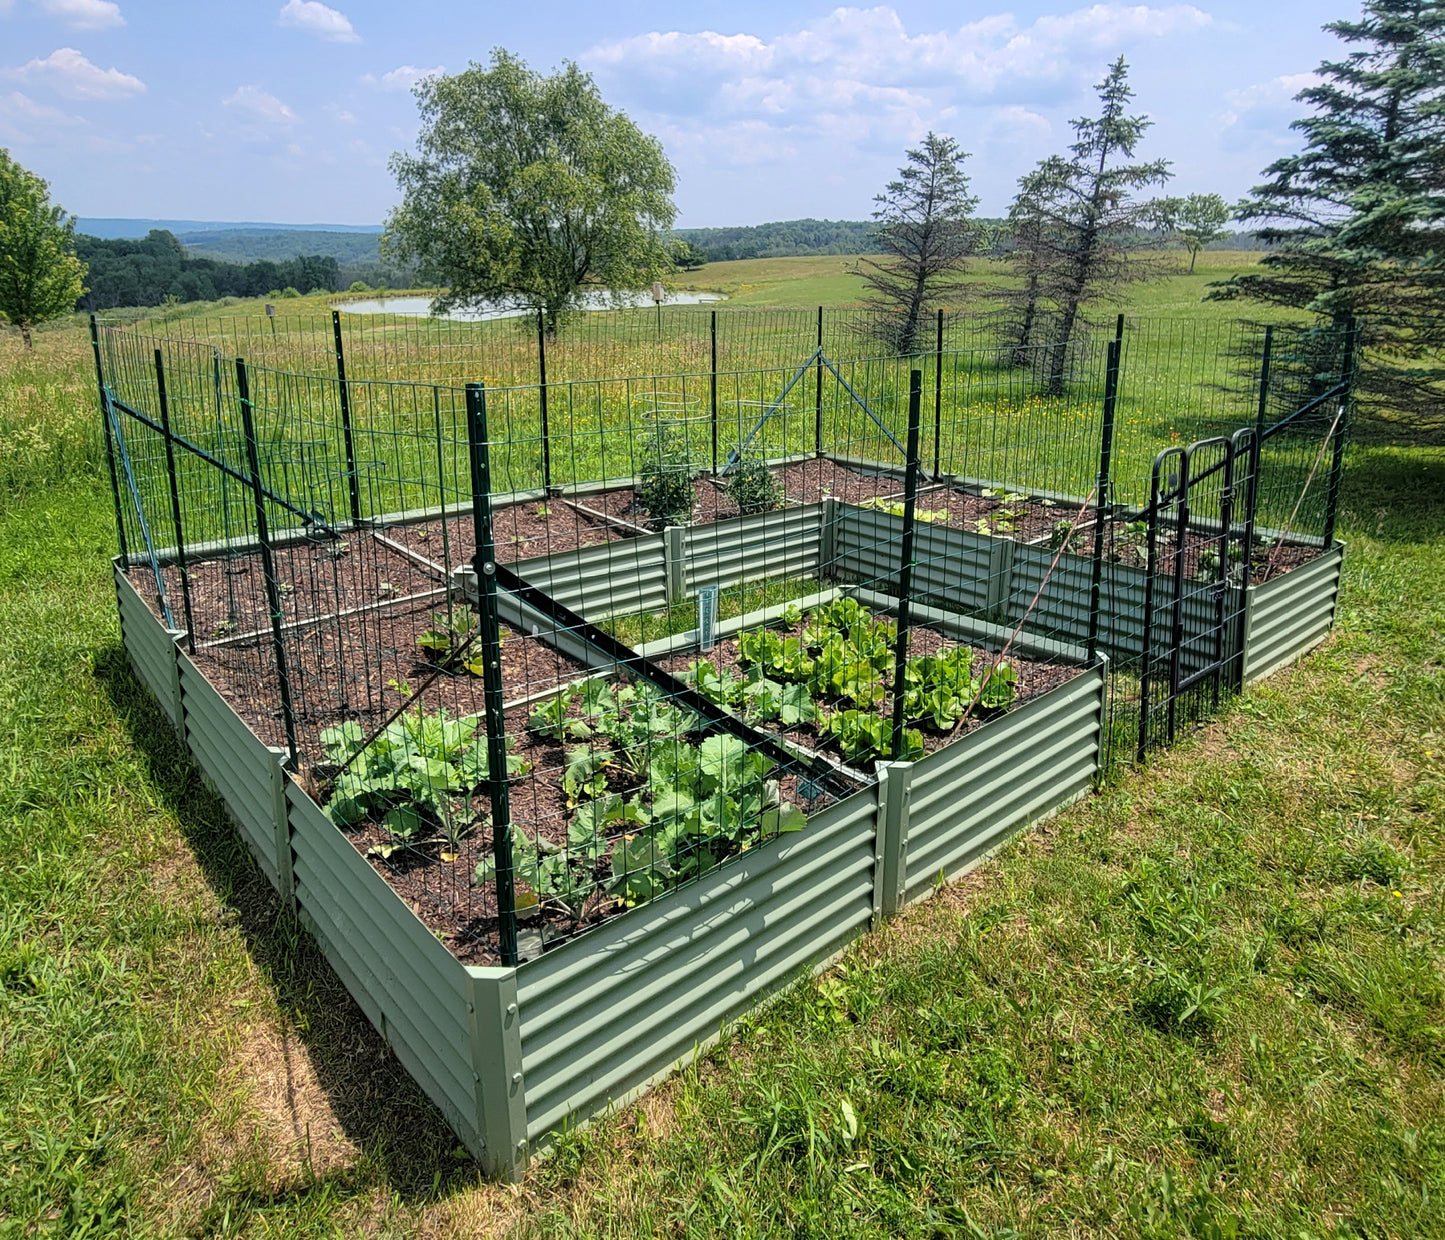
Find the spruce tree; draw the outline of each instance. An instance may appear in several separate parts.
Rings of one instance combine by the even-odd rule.
[[[1169,179],[1169,161],[1130,162],[1150,122],[1146,116],[1129,116],[1127,106],[1134,93],[1128,85],[1126,60],[1120,55],[1097,88],[1101,106],[1099,117],[1072,120],[1076,139],[1066,156],[1048,157],[1022,179],[1015,208],[1029,223],[1027,246],[1017,246],[1012,261],[1033,294],[1014,301],[1030,319],[1030,343],[1038,339],[1038,314],[1046,310],[1050,323],[1046,389],[1051,395],[1064,391],[1071,345],[1084,305],[1097,298],[1116,302],[1119,289],[1126,283],[1155,277],[1162,272],[1137,259],[1139,229],[1154,220],[1155,202],[1136,200],[1135,192]],[[1024,341],[1021,315],[1015,331],[1016,341]]]
[[[1322,62],[1318,81],[1295,97],[1315,112],[1293,123],[1304,139],[1304,149],[1269,166],[1239,213],[1270,248],[1257,269],[1215,288],[1211,297],[1239,297],[1312,312],[1323,326],[1337,327],[1352,316],[1363,319],[1367,349],[1355,388],[1361,409],[1417,432],[1445,431],[1445,128],[1445,4],[1439,0],[1366,0],[1360,21],[1336,21],[1324,27],[1352,48],[1343,59]]]
[[[923,347],[927,314],[942,300],[963,290],[958,276],[978,245],[978,230],[970,215],[978,201],[968,193],[968,179],[960,167],[967,156],[952,137],[928,132],[920,148],[907,150],[907,162],[875,201],[879,204],[873,215],[878,225],[876,235],[884,256],[877,260],[862,260],[857,269],[869,291],[865,306],[874,312],[868,319],[868,333],[902,356],[917,352]]]

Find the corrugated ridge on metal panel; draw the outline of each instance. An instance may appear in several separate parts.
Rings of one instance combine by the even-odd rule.
[[[1068,760],[1034,772],[1029,779],[1012,781],[996,779],[990,787],[1006,783],[1009,794],[977,815],[947,815],[953,825],[946,825],[942,814],[909,836],[909,862],[907,887],[909,895],[929,887],[940,870],[952,876],[973,857],[988,850],[994,843],[1066,804],[1088,790],[1097,767],[1097,742],[1064,750]]]
[[[476,1122],[475,1095],[469,1092],[464,1102],[459,1103],[455,1079],[444,1087],[433,1067],[413,1045],[414,1037],[396,1037],[396,1014],[388,1014],[389,1001],[385,1006],[381,998],[387,993],[374,973],[356,971],[352,960],[337,947],[334,941],[340,932],[330,925],[319,924],[308,910],[302,909],[299,914],[302,923],[319,943],[327,960],[374,1028],[382,1032],[403,1068],[441,1110],[458,1134],[471,1134],[479,1145],[481,1141]]]
[[[302,845],[296,851],[297,901],[307,918],[319,928],[329,955],[342,958],[356,977],[374,979],[373,997],[390,1001],[383,1009],[389,1039],[406,1043],[460,1108],[474,1108],[469,1025],[466,1018],[465,970],[417,921],[416,926],[443,955],[438,957],[405,925],[405,916],[416,920],[397,895],[361,861],[380,887],[365,882],[339,848],[329,857],[323,833],[303,828],[292,837]],[[394,940],[388,931],[401,927]],[[355,852],[344,839],[340,843]]]
[[[443,1027],[428,1017],[438,1006],[429,991],[417,986],[417,973],[399,971],[396,963],[377,952],[359,936],[365,927],[359,922],[355,908],[338,900],[332,891],[298,877],[297,888],[300,915],[313,930],[334,968],[344,963],[348,972],[359,980],[376,1004],[385,1024],[378,1026],[393,1047],[405,1046],[415,1060],[425,1066],[428,1078],[459,1110],[472,1111],[474,1103],[469,1029],[460,1023]],[[454,1000],[445,1006],[465,1014],[464,1000]]]
[[[848,798],[809,823],[802,832],[785,835],[719,868],[702,880],[649,903],[571,943],[519,967],[518,986],[535,1000],[541,999],[543,1012],[556,1014],[566,1006],[570,990],[592,986],[597,960],[607,953],[648,955],[649,951],[664,954],[663,937],[675,926],[693,926],[704,917],[728,917],[750,883],[760,876],[768,878],[784,867],[794,876],[810,872],[826,862],[831,850],[847,847],[852,835],[871,834],[877,795],[865,790]],[[524,1037],[547,1029],[547,1015],[529,1028],[524,1020]]]
[[[548,958],[523,966],[518,975],[529,1111],[533,1117],[551,1111],[553,1094],[568,1085],[568,1055],[600,1053],[587,1047],[588,1035],[600,1030],[604,1049],[616,1043],[623,1049],[609,1076],[614,1084],[604,1090],[592,1089],[602,1100],[626,1092],[615,1084],[620,1077],[647,1077],[677,1056],[667,1053],[681,1043],[684,1048],[716,1032],[719,1011],[731,1014],[745,1009],[754,994],[786,980],[804,965],[830,954],[868,923],[872,910],[875,799],[863,794],[839,827],[852,839],[831,839],[823,857],[834,865],[830,882],[808,885],[794,870],[787,853],[774,852],[766,864],[737,889],[723,892],[729,907],[711,915],[679,900],[662,918],[639,921],[627,939],[582,956],[581,985],[562,995],[554,985],[528,983],[528,974]],[[638,1001],[642,988],[639,970],[657,974],[648,989],[652,1005],[680,1011],[658,1038],[629,1057],[625,1048],[635,1043],[646,1011]],[[706,1012],[688,1011],[670,974],[697,978],[697,988],[716,988],[725,959],[742,982],[729,987]],[[750,897],[750,888],[786,881],[770,900]],[[616,1008],[627,1028],[606,1038]],[[578,1012],[598,1013],[579,1026],[566,1020]],[[532,1012],[552,1017],[540,1031]],[[710,966],[699,973],[694,964],[702,958]]]
[[[353,923],[361,938],[350,937],[342,946],[347,951],[366,951],[376,969],[385,968],[399,980],[402,995],[417,1007],[407,1015],[411,1021],[449,1039],[457,1034],[462,1019],[452,1010],[464,1006],[465,998],[453,994],[445,973],[432,964],[397,932],[397,941],[392,940],[395,922],[380,905],[392,903],[376,898],[377,892],[360,899],[347,882],[347,876],[331,869],[325,856],[310,850],[297,851],[294,868],[299,903],[314,917],[342,918]],[[449,1013],[448,1020],[437,1019],[437,1012]]]
[[[1026,735],[1030,750],[1054,748],[1055,744],[1091,744],[1097,737],[1102,675],[1098,670],[1086,672],[1031,703],[985,725],[963,741],[929,756],[915,766],[912,780],[910,834],[928,821],[927,811],[938,788],[951,788],[961,772],[967,772],[970,787],[952,800],[955,812],[983,796],[976,788],[978,773],[998,769],[1008,770],[1014,765],[1019,735]],[[1086,737],[1079,738],[1080,724],[1091,716],[1095,717]]]
[[[856,924],[859,928],[871,918],[873,852],[861,835],[803,873],[782,866],[790,887],[786,893],[771,890],[759,897],[754,892],[780,877],[777,871],[759,871],[735,891],[735,904],[688,925],[653,932],[659,943],[630,943],[624,951],[600,954],[582,984],[561,997],[542,998],[528,991],[528,1001],[546,1007],[529,1018],[524,1008],[522,1038],[527,1061],[534,1068],[544,1067],[581,1040],[610,1026],[613,1016],[595,1006],[625,973],[627,991],[613,996],[632,1016],[641,1017],[650,1007],[668,1010],[677,992],[666,980],[705,960],[709,966],[699,985],[715,985],[731,972],[746,973],[765,965],[768,959],[786,952],[796,937],[823,925],[826,938]],[[841,924],[828,930],[828,899],[856,907]],[[745,969],[730,963],[733,949],[747,946],[751,965]],[[797,890],[807,878],[816,878],[821,867],[826,875],[809,890]],[[591,1014],[577,1020],[578,1008]]]
[[[769,965],[748,970],[745,985],[723,994],[701,1009],[694,1007],[692,994],[676,994],[669,1007],[686,1010],[686,1019],[676,1022],[649,1046],[638,1047],[636,1032],[624,1029],[611,1042],[597,1047],[588,1058],[610,1061],[601,1073],[565,1074],[551,1080],[528,1074],[529,1134],[545,1131],[570,1114],[595,1110],[624,1095],[714,1036],[726,1020],[747,1010],[761,994],[785,984],[809,964],[828,957],[868,926],[872,905],[871,871],[859,892],[842,892],[829,903],[815,908],[813,918],[769,939],[765,947],[778,958]],[[704,994],[717,990],[718,973],[698,981],[695,991]],[[809,930],[815,931],[795,952],[783,952]],[[634,1047],[632,1054],[620,1059],[614,1057],[613,1046]],[[571,1090],[566,1097],[553,1102],[558,1087]],[[629,1004],[625,1016],[645,1015]],[[822,935],[815,933],[818,926],[829,927]]]
[[[1251,601],[1245,674],[1247,680],[1256,680],[1270,674],[1322,641],[1331,626],[1338,597],[1341,554],[1339,549],[1261,587],[1256,587]]]
[[[1084,733],[1082,719],[1076,716],[1067,727],[1058,728],[1036,738],[1030,735],[1021,747],[977,763],[962,762],[956,771],[941,769],[928,781],[914,788],[909,825],[910,849],[916,841],[926,845],[928,835],[941,829],[947,834],[949,824],[1009,815],[1031,795],[1040,782],[1046,783],[1073,771],[1079,758],[1091,763],[1097,747],[1097,726]],[[960,777],[967,780],[966,791],[960,791],[952,782]]]
[[[133,666],[139,679],[151,693],[166,716],[177,727],[180,722],[174,714],[172,677],[176,646],[165,627],[153,614],[125,575],[116,572],[117,592],[123,636]]]
[[[719,1020],[743,1013],[758,994],[789,982],[803,967],[827,958],[867,927],[873,912],[873,841],[861,839],[833,858],[832,873],[810,890],[789,889],[785,896],[775,892],[725,917],[688,929],[684,940],[673,934],[669,956],[635,967],[630,956],[599,960],[588,985],[561,1008],[567,1014],[587,1013],[585,1020],[555,1023],[544,1037],[528,1027],[528,1012],[561,1003],[521,992],[522,1040],[530,1115],[546,1114],[558,1090],[575,1091],[579,1062],[613,1061],[604,1072],[590,1066],[580,1080],[605,1100],[626,1091],[617,1087],[622,1078],[645,1079],[695,1043],[716,1033]],[[594,1087],[600,1074],[608,1084],[602,1091]],[[707,1006],[698,1007],[698,999],[715,995]]]
[[[306,860],[318,866],[318,875],[333,875],[342,880],[338,892],[360,906],[372,906],[379,929],[392,928],[396,940],[404,943],[445,987],[433,996],[444,1003],[452,999],[466,1000],[466,969],[442,943],[314,803],[303,804],[311,799],[293,784],[287,791],[292,810],[292,842],[299,861]]]

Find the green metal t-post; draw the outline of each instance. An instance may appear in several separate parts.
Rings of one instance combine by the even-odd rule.
[[[940,464],[941,452],[941,408],[943,373],[943,358],[945,310],[941,307],[937,311],[935,375],[933,446],[933,478],[936,483],[941,480]]]
[[[518,963],[515,898],[504,707],[504,693],[500,664],[501,650],[493,528],[485,385],[471,382],[466,387],[467,428],[476,553],[472,562],[477,584],[479,639],[483,660],[483,694],[488,760],[487,788],[491,806],[500,956],[504,966]]]
[[[1087,662],[1091,665],[1096,661],[1099,630],[1104,544],[1110,506],[1111,463],[1123,339],[1117,334],[1108,347],[1105,389],[1102,420],[1099,465],[1095,493],[1095,523],[1090,595],[1090,607],[1086,648]]]
[[[907,463],[905,482],[903,526],[898,586],[899,593],[898,626],[895,644],[895,672],[893,694],[891,757],[897,761],[902,751],[904,723],[905,671],[908,648],[908,630],[911,607],[911,580],[914,556],[916,492],[919,470],[919,449],[922,372],[914,369],[910,374],[909,413],[906,453]]]
[[[1343,343],[1344,355],[1341,371],[1341,381],[1344,388],[1341,398],[1343,414],[1335,431],[1332,460],[1328,486],[1323,542],[1324,550],[1329,551],[1334,539],[1342,477],[1345,445],[1351,418],[1359,332],[1357,321],[1352,316],[1347,318]]]
[[[541,460],[544,491],[550,495],[552,490],[548,401],[548,391],[545,334],[545,322],[543,310],[539,309],[537,315],[537,337],[538,341]]]
[[[359,525],[361,521],[360,492],[354,445],[349,386],[346,375],[342,332],[339,311],[332,310],[335,361],[338,383],[338,392],[346,463],[350,509],[353,525]],[[271,324],[274,331],[274,317]]]
[[[154,356],[160,416],[165,447],[176,553],[177,567],[181,582],[188,646],[191,654],[195,654],[196,648],[189,571],[185,547],[177,471],[162,351],[158,346],[154,351]]]
[[[822,352],[824,336],[823,331],[824,308],[820,305],[817,310],[816,346],[818,351],[818,360],[815,367],[816,375],[815,400],[815,456],[819,458],[823,457],[823,369]]]
[[[119,480],[111,428],[100,349],[96,316],[91,314],[89,321],[99,394],[108,468],[111,479],[119,552],[122,563],[129,567],[128,550],[119,491]]]
[[[236,363],[238,391],[259,547],[261,552],[265,591],[269,613],[280,700],[287,744],[289,769],[294,769],[298,758],[295,721],[283,634],[279,585],[276,573],[265,503],[266,492],[262,482],[257,439],[245,360],[237,358]]]
[[[713,309],[710,313],[710,334],[711,356],[710,385],[711,458],[711,472],[715,477],[718,472],[718,397],[717,374],[717,312]]]

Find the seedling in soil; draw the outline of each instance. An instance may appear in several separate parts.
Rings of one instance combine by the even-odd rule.
[[[474,631],[469,612],[459,611],[450,616],[432,615],[433,625],[417,638],[417,643],[429,661],[449,671],[464,670],[479,677],[483,671],[483,659],[480,653],[469,648],[468,643]]]
[[[874,509],[902,519],[907,514],[904,503],[876,497],[862,502],[859,507]],[[946,523],[950,518],[949,509],[929,510],[915,508],[915,520],[930,523]]]

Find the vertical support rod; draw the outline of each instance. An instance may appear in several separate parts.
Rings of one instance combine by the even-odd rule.
[[[346,377],[342,330],[339,311],[332,310],[335,359],[347,474],[350,509],[353,525],[359,525],[361,521],[360,489],[355,454],[348,381]],[[274,317],[271,324],[274,331]]]
[[[283,636],[279,586],[276,574],[265,504],[265,492],[261,477],[259,455],[247,369],[243,359],[237,358],[236,363],[239,401],[254,505],[258,541],[261,553],[265,588],[272,632],[272,639],[288,754],[287,767],[294,770],[298,758],[295,719],[291,698],[290,684]]]
[[[108,467],[112,488],[119,554],[123,565],[129,567],[128,549],[120,498],[118,473],[108,411],[96,316],[92,314],[89,319],[91,337],[97,380]]]
[[[1241,691],[1244,683],[1248,596],[1253,570],[1255,529],[1259,496],[1262,459],[1262,441],[1267,415],[1270,386],[1274,327],[1267,324],[1264,334],[1255,425],[1249,433],[1248,475],[1244,493],[1244,521],[1242,575],[1240,586],[1240,600],[1234,640],[1235,668],[1231,678],[1234,691]]]
[[[1324,550],[1329,551],[1334,539],[1343,469],[1345,443],[1349,428],[1356,366],[1356,351],[1358,347],[1358,324],[1351,315],[1346,322],[1341,380],[1345,390],[1340,397],[1344,413],[1335,432],[1331,468],[1329,477],[1323,538]]]
[[[473,564],[478,594],[479,643],[483,653],[483,691],[488,760],[487,790],[491,805],[500,955],[503,965],[514,965],[518,962],[515,905],[515,881],[512,862],[512,831],[506,763],[506,741],[500,661],[500,639],[494,547],[485,385],[469,382],[466,387],[467,428],[476,553]]]
[[[544,313],[540,308],[537,313],[537,338],[538,342],[541,457],[543,488],[549,495],[552,490],[548,401],[548,387],[546,358]]]
[[[1111,506],[1110,497],[1112,448],[1115,426],[1122,344],[1118,336],[1108,346],[1106,377],[1102,418],[1099,463],[1095,494],[1095,523],[1090,594],[1088,632],[1086,647],[1088,664],[1092,665],[1097,657],[1105,537]]]
[[[713,309],[710,313],[710,338],[711,350],[710,391],[711,453],[711,471],[714,477],[718,472],[718,395],[717,372],[717,312]]]
[[[818,352],[818,360],[815,367],[816,376],[815,387],[815,456],[821,458],[823,454],[823,363],[822,358],[823,338],[823,321],[824,311],[821,305],[817,309],[816,345]]]
[[[918,478],[922,371],[912,370],[910,376],[907,452],[901,556],[898,578],[899,603],[897,612],[898,626],[895,644],[895,669],[893,697],[891,758],[897,762],[902,754],[904,722],[905,668],[908,650],[908,630],[911,607],[911,581],[914,557],[915,513]]]
[[[1217,565],[1214,592],[1215,621],[1213,647],[1213,670],[1210,675],[1212,707],[1218,708],[1227,664],[1225,639],[1226,619],[1226,601],[1229,596],[1230,551],[1234,518],[1235,472],[1236,455],[1234,442],[1231,438],[1224,447],[1226,452],[1219,504],[1220,522],[1220,534],[1217,549]],[[1243,598],[1241,593],[1240,605],[1242,610]]]
[[[1147,513],[1147,523],[1145,593],[1143,610],[1140,673],[1139,731],[1136,755],[1137,762],[1143,762],[1147,754],[1150,705],[1150,696],[1153,686],[1153,647],[1155,586],[1158,563],[1158,530],[1163,497],[1161,483],[1164,461],[1176,455],[1176,450],[1166,449],[1157,456],[1152,467],[1150,501]]]
[[[177,563],[181,584],[188,648],[194,655],[196,646],[188,565],[185,548],[174,444],[171,424],[162,350],[158,346],[154,351],[154,359],[160,415],[165,446]]]
[[[1167,744],[1173,745],[1177,735],[1180,686],[1183,675],[1182,655],[1184,642],[1185,565],[1190,519],[1190,472],[1192,464],[1192,449],[1186,448],[1180,452],[1177,509],[1173,546],[1173,586],[1169,680],[1169,695],[1166,708]]]
[[[936,343],[933,443],[933,479],[936,483],[941,480],[941,414],[943,371],[944,326],[945,310],[939,306],[936,317]]]

